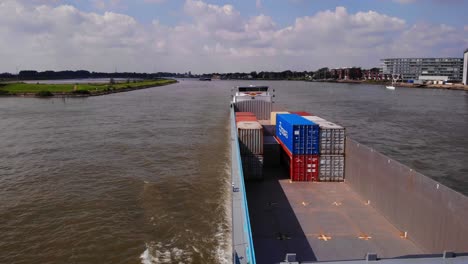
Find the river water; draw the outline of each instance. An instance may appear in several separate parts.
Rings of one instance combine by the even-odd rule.
[[[0,98],[0,235],[0,263],[227,263],[230,259],[230,229],[228,113],[231,87],[251,83],[239,81],[222,81],[202,82],[195,80],[183,80],[173,85],[97,97],[64,99]],[[305,110],[346,126],[348,135],[461,192],[468,194],[468,121],[468,93],[461,91],[410,89],[387,90],[382,86],[275,81],[271,82],[252,82],[259,85],[268,85],[276,89],[276,100],[290,110]]]

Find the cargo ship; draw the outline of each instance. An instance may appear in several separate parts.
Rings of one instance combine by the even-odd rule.
[[[468,263],[468,197],[463,195],[347,136],[345,128],[311,113],[303,112],[291,112],[281,108],[274,101],[275,93],[266,86],[249,86],[233,88],[230,115],[232,204],[232,263],[340,263],[344,264],[373,263]]]

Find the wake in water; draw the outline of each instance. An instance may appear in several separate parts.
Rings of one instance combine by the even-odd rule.
[[[182,157],[178,157],[184,161],[172,165],[170,170],[160,172],[169,174],[164,177],[154,177],[158,181],[145,182],[142,187],[141,202],[145,212],[147,241],[145,250],[140,255],[141,264],[178,263],[230,263],[232,258],[231,219],[231,171],[230,140],[228,127],[223,124],[218,133],[222,142],[212,141],[206,142],[204,136],[202,141],[194,141],[194,147]]]
[[[202,250],[195,245],[186,245],[183,247],[174,246],[179,238],[175,236],[171,241],[166,243],[160,242],[153,242],[147,243],[145,251],[140,255],[141,263],[144,264],[183,263],[198,263],[199,260],[214,259],[213,263],[226,264],[230,263],[232,255],[231,220],[230,222],[232,211],[231,207],[230,186],[230,181],[231,165],[226,163],[224,170],[224,180],[223,184],[226,191],[223,194],[223,200],[225,201],[221,206],[225,207],[221,210],[224,212],[223,221],[217,224],[216,232],[213,237],[203,240],[212,240],[216,245],[212,251],[210,252],[211,256],[205,256]],[[192,233],[192,230],[185,230],[186,233]],[[198,238],[193,238],[192,241],[196,242]],[[155,219],[151,218],[151,223]]]
[[[186,249],[180,249],[176,247],[169,249],[164,245],[160,242],[154,244],[146,245],[147,249],[141,254],[140,258],[143,264],[168,263],[188,263],[193,262],[192,253]]]

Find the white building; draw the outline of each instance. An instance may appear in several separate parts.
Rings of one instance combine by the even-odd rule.
[[[463,58],[387,58],[380,60],[383,62],[382,69],[384,74],[397,74],[401,76],[402,80],[414,80],[421,79],[420,76],[448,76],[448,81],[461,81],[463,73]]]
[[[466,49],[464,53],[463,71],[463,83],[464,85],[468,85],[468,49]]]

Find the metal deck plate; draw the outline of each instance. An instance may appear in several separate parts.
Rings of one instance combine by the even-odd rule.
[[[368,252],[377,253],[380,258],[389,258],[410,255],[428,253],[416,245],[410,240],[402,238],[400,232],[389,222],[355,193],[348,184],[330,182],[322,183],[300,182],[291,182],[286,178],[287,172],[281,169],[265,169],[265,181],[255,182],[247,182],[246,189],[255,250],[258,263],[277,263],[284,260],[286,253],[297,253],[297,261],[319,261],[352,260],[363,259]]]

